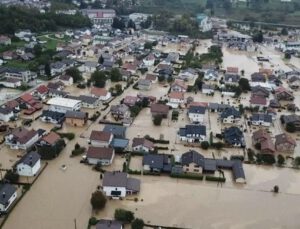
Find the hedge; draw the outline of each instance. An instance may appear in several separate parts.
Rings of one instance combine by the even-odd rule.
[[[75,138],[75,134],[73,133],[56,133],[62,138],[67,138],[69,140],[73,140]]]
[[[168,147],[164,147],[156,146],[155,149],[158,150],[168,150],[169,148]]]
[[[160,173],[151,172],[145,171],[143,171],[143,175],[156,176],[160,176]]]
[[[170,177],[175,178],[189,179],[194,180],[203,180],[203,175],[186,174],[170,174]]]
[[[146,139],[154,143],[164,144],[168,144],[171,142],[168,140],[155,139],[149,136],[145,136]]]
[[[226,182],[226,178],[225,177],[221,177],[209,176],[205,176],[205,180],[208,181],[222,182]]]
[[[138,170],[134,170],[128,169],[128,174],[139,175],[141,175],[142,172]]]

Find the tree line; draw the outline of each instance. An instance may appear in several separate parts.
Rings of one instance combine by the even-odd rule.
[[[40,13],[37,9],[23,7],[13,6],[9,7],[1,6],[0,9],[0,19],[1,23],[0,30],[0,34],[14,34],[17,30],[24,29],[28,29],[34,32],[52,31],[56,31],[62,28],[74,28],[91,27],[91,22],[88,17],[83,16],[82,14],[78,13],[74,15],[70,15],[56,14],[53,12]]]

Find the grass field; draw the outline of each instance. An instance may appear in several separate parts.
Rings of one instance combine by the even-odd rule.
[[[9,62],[5,65],[9,67],[22,68],[28,68],[28,67],[30,63],[30,61],[22,62],[24,61],[16,60],[10,60],[12,61],[7,61]]]

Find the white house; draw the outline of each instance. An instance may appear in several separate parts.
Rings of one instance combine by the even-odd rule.
[[[113,134],[109,132],[101,131],[92,130],[89,140],[89,142],[92,146],[99,147],[109,147],[113,139]]]
[[[92,146],[88,148],[86,156],[87,158],[88,163],[94,165],[100,164],[103,165],[108,165],[112,164],[115,154],[114,150],[113,148],[103,147],[96,147]]]
[[[197,14],[196,19],[198,23],[199,28],[202,32],[206,32],[211,30],[212,28],[212,22],[207,15],[203,14]]]
[[[68,111],[79,111],[81,107],[81,101],[79,100],[70,99],[66,98],[55,97],[48,100],[47,104],[49,105],[49,110],[58,112],[65,113]]]
[[[100,65],[96,62],[89,61],[85,62],[82,66],[80,66],[79,70],[83,72],[93,73],[93,72],[97,70],[97,66]]]
[[[37,152],[31,152],[26,154],[25,154],[18,163],[16,169],[17,167],[17,173],[21,176],[30,176],[28,177],[34,176],[37,174],[41,167],[41,163],[40,156]]]
[[[226,123],[230,124],[235,123],[239,123],[241,118],[241,116],[240,112],[233,107],[229,107],[225,109],[220,115],[220,117],[223,123]]]
[[[191,122],[195,122],[204,123],[205,114],[206,110],[206,108],[201,106],[190,106],[188,110],[188,116]]]
[[[143,59],[143,64],[145,67],[149,67],[154,66],[155,58],[156,57],[152,54],[149,54],[148,56]]]
[[[134,152],[149,153],[149,152],[154,150],[154,143],[148,140],[149,139],[141,138],[134,138],[132,144],[132,149]]]
[[[91,89],[91,95],[97,97],[102,101],[106,101],[110,99],[111,97],[111,93],[104,88],[100,88],[94,87]]]
[[[218,72],[215,70],[210,69],[206,71],[204,75],[204,80],[217,81],[218,79]]]
[[[170,92],[168,96],[169,98],[169,102],[166,104],[172,107],[173,108],[178,108],[182,103],[183,105],[185,101],[184,100],[184,93],[180,92],[172,91],[174,92]]]
[[[115,172],[105,172],[103,179],[103,183],[102,184],[103,190],[106,196],[111,197],[114,199],[118,199],[126,197],[127,195],[139,193],[140,189],[140,180],[133,178],[129,178],[127,173],[113,171]]]
[[[0,213],[5,213],[16,199],[17,197],[17,190],[14,186],[10,184],[7,184],[3,183],[5,184],[0,184]]]
[[[65,84],[63,85],[69,86],[73,85],[73,77],[69,75],[63,75],[59,77],[59,80],[63,82]]]
[[[179,79],[188,81],[189,80],[193,80],[197,78],[198,77],[198,73],[195,69],[191,68],[187,68],[187,69],[180,71],[179,75],[178,76]]]
[[[13,113],[13,109],[8,108],[0,107],[0,120],[5,122],[9,122],[11,119],[12,118],[16,117],[15,116],[14,111]]]
[[[261,126],[270,127],[272,123],[273,119],[272,120],[272,115],[268,114],[256,113],[252,115],[251,119],[251,123],[252,125]]]
[[[16,88],[21,86],[22,85],[22,81],[21,79],[11,78],[4,78],[4,79],[0,81],[0,84],[4,86],[5,87],[12,88]]]
[[[30,130],[30,131],[22,127],[17,127],[8,134],[5,137],[5,144],[9,146],[10,146],[11,149],[23,149],[25,150],[29,148],[39,140],[39,136],[38,132],[34,130]]]
[[[193,143],[201,142],[206,140],[206,126],[202,125],[187,125],[183,128],[180,128],[178,133],[179,137],[180,140],[183,141]]]
[[[186,92],[188,87],[184,82],[185,81],[179,80],[175,80],[175,81],[171,86],[171,92],[175,91],[178,92]]]
[[[206,84],[203,84],[202,87],[202,93],[205,94],[213,94],[215,90],[215,86]]]

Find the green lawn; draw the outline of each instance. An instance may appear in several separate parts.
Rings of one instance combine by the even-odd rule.
[[[31,61],[26,61],[26,62],[18,60],[11,60],[4,66],[19,68],[23,68],[27,69]]]

